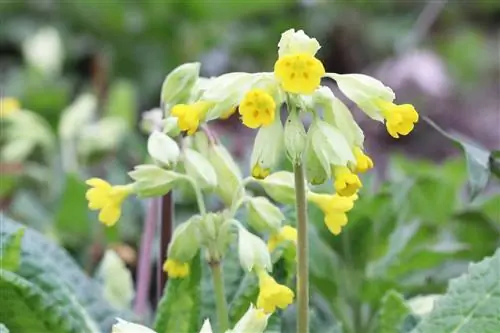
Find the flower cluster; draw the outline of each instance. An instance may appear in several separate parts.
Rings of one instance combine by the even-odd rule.
[[[278,45],[278,56],[273,72],[252,73],[234,72],[211,78],[199,77],[200,63],[189,63],[178,67],[165,78],[161,94],[161,109],[165,118],[161,120],[159,108],[147,114],[142,127],[152,130],[148,142],[148,151],[153,163],[138,166],[128,174],[134,181],[129,185],[112,186],[103,180],[93,178],[87,182],[92,187],[87,193],[90,209],[100,210],[99,220],[107,226],[115,225],[120,216],[122,203],[132,192],[142,198],[163,195],[175,187],[184,188],[190,185],[194,190],[200,212],[177,227],[170,243],[164,269],[172,278],[184,278],[190,274],[190,264],[201,249],[212,267],[219,266],[237,232],[239,257],[242,268],[258,277],[260,292],[254,304],[241,320],[256,332],[262,332],[267,322],[267,317],[278,309],[284,309],[293,302],[294,292],[288,286],[278,283],[271,275],[273,263],[271,255],[283,249],[293,249],[293,263],[298,235],[296,229],[285,223],[286,219],[280,208],[266,197],[254,196],[246,192],[246,185],[251,181],[260,184],[268,196],[276,202],[287,204],[294,203],[295,183],[293,174],[283,171],[274,172],[284,152],[293,163],[305,165],[305,177],[310,185],[319,185],[331,181],[332,194],[317,193],[312,186],[307,187],[307,200],[324,212],[324,223],[335,236],[348,224],[347,214],[353,207],[362,184],[359,174],[374,168],[373,160],[364,152],[364,135],[347,106],[326,87],[321,86],[321,78],[334,79],[341,91],[372,119],[383,122],[389,134],[396,138],[410,133],[419,117],[412,105],[396,105],[393,90],[368,75],[327,73],[322,63],[316,56],[320,46],[317,40],[309,37],[302,31],[289,30],[283,33]],[[237,112],[244,125],[257,131],[250,160],[251,177],[243,179],[241,171],[226,149],[206,133],[206,123],[216,119],[226,119]],[[206,212],[203,194],[216,193],[227,208],[217,212]],[[247,225],[235,219],[236,212],[243,207],[247,210]],[[313,117],[307,130],[300,118],[307,113]],[[281,109],[285,105],[287,111],[286,122],[282,122]],[[212,332],[207,321],[200,332]],[[267,244],[248,228],[268,238]],[[118,323],[115,332],[128,332],[120,329],[126,324]]]

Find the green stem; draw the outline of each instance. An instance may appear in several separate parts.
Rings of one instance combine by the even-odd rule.
[[[298,308],[297,315],[297,333],[309,333],[309,285],[308,276],[309,272],[308,265],[308,240],[307,217],[306,184],[305,184],[303,163],[299,160],[294,163],[294,165],[296,200],[297,222],[297,231],[298,235],[297,244],[297,305]]]
[[[220,262],[210,262],[209,264],[212,271],[212,276],[215,296],[217,317],[218,321],[218,328],[220,333],[226,332],[229,328],[228,310],[225,295],[223,277],[222,268]]]
[[[193,179],[193,178],[186,176],[186,179],[189,181],[195,192],[197,203],[199,210],[201,215],[206,215],[206,207],[204,201],[203,195],[199,187]]]

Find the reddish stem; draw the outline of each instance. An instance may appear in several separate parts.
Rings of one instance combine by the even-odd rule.
[[[160,250],[159,261],[157,267],[157,279],[158,283],[157,294],[157,305],[160,300],[163,293],[164,288],[167,282],[167,274],[163,270],[163,264],[167,258],[167,250],[172,236],[173,228],[173,221],[174,209],[173,205],[172,192],[170,192],[162,197],[161,209],[160,240]]]

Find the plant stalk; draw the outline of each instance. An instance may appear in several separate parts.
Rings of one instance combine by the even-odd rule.
[[[212,277],[214,289],[216,305],[216,309],[218,322],[218,331],[222,333],[227,331],[229,329],[229,325],[228,310],[225,296],[223,276],[221,262],[216,262],[211,262],[209,263],[212,273]]]
[[[297,297],[297,333],[309,333],[309,284],[308,249],[307,207],[306,194],[306,190],[303,163],[299,160],[294,163],[295,186],[296,196],[297,228],[298,237],[297,242]]]

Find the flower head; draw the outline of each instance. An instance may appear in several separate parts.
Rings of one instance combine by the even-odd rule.
[[[173,259],[167,259],[164,264],[163,266],[163,270],[167,273],[169,277],[174,278],[181,278],[185,277],[189,275],[190,269],[189,264],[180,262]]]
[[[353,153],[356,159],[356,164],[354,168],[354,172],[361,173],[365,172],[372,168],[373,168],[374,164],[371,158],[363,152],[363,151],[360,147],[356,147],[353,149]]]
[[[193,104],[178,104],[173,107],[171,111],[172,115],[178,118],[178,126],[182,131],[186,131],[188,135],[192,135],[196,132],[201,121],[203,121],[208,110],[212,103],[200,101]]]
[[[98,178],[93,178],[86,181],[86,184],[93,187],[86,192],[86,197],[89,203],[88,204],[89,209],[94,210],[100,210],[99,217],[98,215],[99,221],[108,226],[113,226],[119,219],[121,215],[121,206],[124,200],[131,194],[132,190],[131,185],[112,186],[107,182]]]
[[[334,183],[334,187],[337,193],[341,196],[346,196],[348,197],[354,195],[362,186],[360,178],[355,174],[347,167],[343,166],[335,166],[334,169],[335,180]]]
[[[293,227],[286,225],[281,228],[279,232],[271,235],[268,241],[268,248],[271,253],[274,249],[275,249],[283,242],[284,242],[288,241],[294,243],[292,244],[296,244],[297,240],[297,230]]]
[[[259,286],[260,290],[257,301],[257,308],[262,309],[264,312],[269,314],[274,312],[278,308],[284,309],[293,302],[294,294],[292,290],[286,286],[282,285],[278,283],[264,270],[260,270],[257,272],[259,280]]]
[[[301,94],[311,94],[317,89],[320,84],[320,80],[325,73],[325,69],[322,63],[312,55],[307,53],[298,53],[282,56],[276,62],[274,68],[274,73],[282,85],[283,89],[287,92]]]
[[[239,111],[243,124],[250,128],[256,128],[269,125],[274,122],[275,114],[276,104],[272,96],[262,89],[253,89],[247,93],[241,102],[239,107]]]
[[[0,118],[2,118],[8,116],[13,113],[17,111],[21,108],[20,104],[18,100],[14,98],[6,97],[8,98],[0,98]]]
[[[308,195],[308,200],[317,205],[325,214],[324,222],[328,229],[335,235],[340,234],[342,228],[346,225],[348,221],[346,213],[353,208],[354,202],[357,198],[357,195],[350,196],[348,197],[337,194],[332,195],[324,194],[318,194],[311,192]]]
[[[391,136],[395,138],[399,138],[399,135],[406,135],[410,133],[414,128],[414,124],[418,122],[419,116],[415,109],[413,105],[407,104],[397,105],[391,102],[385,101],[381,99],[376,102],[377,103],[385,120],[386,127],[388,132]]]

